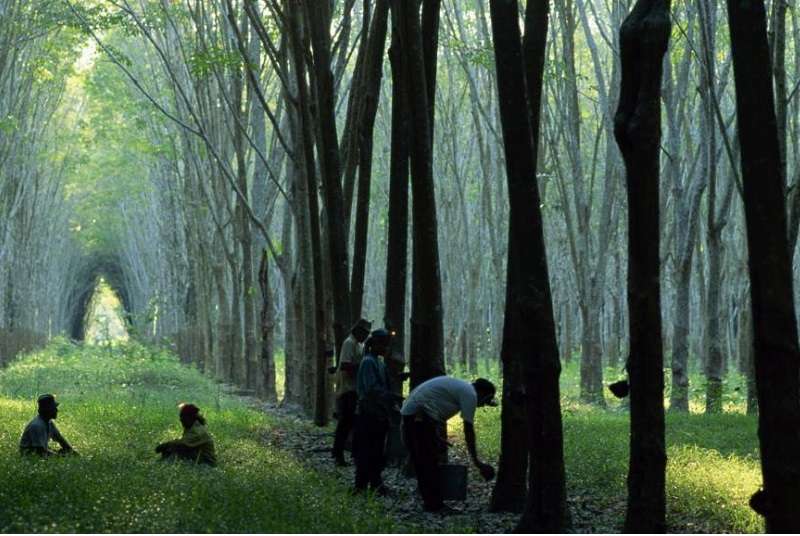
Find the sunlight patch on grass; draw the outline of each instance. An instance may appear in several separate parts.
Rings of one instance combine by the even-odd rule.
[[[100,347],[75,347],[61,341],[41,352],[16,362],[0,373],[0,409],[4,418],[0,422],[0,532],[220,532],[385,532],[416,529],[400,525],[386,515],[379,502],[366,498],[350,498],[347,488],[332,478],[309,469],[291,455],[264,445],[263,435],[275,423],[268,415],[245,408],[239,401],[220,394],[217,385],[166,353],[133,344],[116,347],[112,353]],[[180,435],[176,401],[191,400],[201,407],[217,445],[219,468],[157,462],[153,448],[158,442]],[[17,445],[22,428],[35,414],[34,395],[38,390],[57,392],[62,403],[57,425],[82,456],[42,460],[19,457]]]

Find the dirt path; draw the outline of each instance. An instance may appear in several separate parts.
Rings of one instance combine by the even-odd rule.
[[[494,514],[488,512],[487,507],[493,483],[483,481],[474,469],[469,468],[467,501],[448,501],[448,505],[460,510],[460,514],[445,516],[423,512],[421,500],[416,493],[416,480],[405,477],[399,467],[389,466],[383,472],[384,481],[391,490],[390,496],[382,499],[389,515],[416,525],[424,532],[450,532],[455,529],[473,531],[479,533],[504,533],[512,530],[518,518],[518,514]],[[348,467],[336,467],[331,457],[332,430],[310,428],[307,421],[274,406],[261,404],[261,409],[280,418],[287,426],[274,428],[265,432],[264,441],[270,446],[292,452],[295,457],[316,470],[337,477],[345,486],[352,486],[354,478],[354,469],[352,465]],[[468,465],[466,452],[457,445],[450,449],[450,462]]]

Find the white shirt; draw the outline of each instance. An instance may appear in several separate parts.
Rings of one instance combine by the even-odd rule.
[[[422,409],[430,418],[443,423],[460,412],[464,422],[473,424],[477,403],[477,394],[471,383],[463,380],[446,376],[439,376],[426,381],[415,388],[404,403],[400,413],[405,416],[417,414]]]
[[[357,370],[363,357],[363,344],[359,343],[351,333],[345,340],[342,345],[340,353],[339,366],[337,381],[337,396],[347,392],[356,390],[356,377],[355,373]],[[342,370],[341,365],[345,363],[352,363],[355,368],[352,375]]]

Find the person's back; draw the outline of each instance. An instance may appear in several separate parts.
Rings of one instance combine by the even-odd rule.
[[[48,445],[53,433],[55,425],[45,421],[40,415],[36,415],[26,426],[21,436],[19,445],[20,453],[25,454],[46,452],[49,451]]]
[[[58,416],[58,403],[53,395],[46,394],[39,397],[38,402],[38,415],[27,424],[20,438],[19,448],[21,454],[29,454],[34,453],[43,456],[54,454],[61,454],[74,453],[72,447],[61,434],[53,421]],[[54,451],[49,448],[50,439],[56,442],[62,447],[60,451]]]
[[[184,430],[184,433],[180,441],[187,447],[191,449],[196,449],[197,453],[196,463],[204,463],[212,466],[217,464],[214,441],[212,437],[205,426],[198,420],[188,429]]]
[[[477,403],[476,391],[471,383],[460,379],[447,376],[438,376],[424,382],[412,390],[402,407],[401,413],[405,416],[416,415],[422,410],[432,419],[439,422],[445,422],[450,418],[460,412],[464,421],[472,424]]]
[[[198,407],[193,404],[180,404],[179,418],[184,432],[180,438],[159,444],[154,451],[162,455],[162,459],[180,459],[206,465],[215,466],[217,462],[214,441],[206,427],[206,420],[200,413]]]

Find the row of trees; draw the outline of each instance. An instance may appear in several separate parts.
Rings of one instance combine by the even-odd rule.
[[[781,470],[794,467],[793,449],[775,442],[775,431],[794,425],[797,371],[790,255],[797,235],[796,187],[798,104],[786,81],[800,66],[786,64],[800,36],[793,14],[775,0],[768,34],[763,3],[729,1],[729,24],[717,3],[699,0],[674,6],[662,0],[594,2],[579,0],[527,1],[520,35],[520,6],[513,0],[462,2],[457,0],[304,2],[299,0],[177,2],[118,0],[106,2],[20,3],[2,2],[3,64],[5,125],[0,145],[3,217],[6,295],[1,312],[4,328],[45,332],[41,306],[51,329],[79,335],[94,278],[105,272],[143,336],[175,340],[180,352],[211,374],[274,400],[276,395],[275,347],[285,353],[285,402],[299,405],[323,425],[330,416],[327,367],[353,319],[365,314],[400,332],[393,350],[407,357],[414,385],[458,362],[475,371],[478,360],[501,355],[504,369],[503,452],[493,507],[518,510],[527,491],[528,503],[519,528],[556,531],[564,526],[565,500],[558,380],[561,365],[579,349],[582,399],[603,405],[603,365],[627,366],[631,382],[632,440],[628,529],[643,531],[664,529],[663,335],[672,365],[671,408],[688,411],[690,365],[702,364],[707,378],[706,410],[721,410],[724,371],[738,366],[759,384],[766,489],[773,509],[767,528],[791,522],[783,501],[797,496]],[[738,197],[744,198],[751,248],[752,309],[743,246],[745,221]],[[779,190],[762,190],[751,162],[781,179]],[[47,74],[28,67],[55,50],[64,51]],[[767,146],[774,129],[779,154],[750,152]],[[78,28],[90,39],[77,54],[74,37]],[[766,369],[767,353],[778,355],[780,367]],[[74,133],[75,143],[54,147],[65,133]],[[80,156],[77,165],[67,165],[62,152]],[[778,371],[780,388],[764,389]],[[772,228],[775,244],[756,233]],[[742,94],[754,79],[766,85]],[[523,422],[533,434],[519,442]]]
[[[69,293],[71,272],[80,270],[84,261],[70,231],[69,219],[73,204],[65,196],[65,186],[70,169],[74,164],[58,133],[69,126],[78,109],[67,102],[68,88],[66,84],[77,49],[85,38],[77,31],[48,32],[57,21],[52,10],[42,10],[42,3],[12,0],[3,0],[0,4],[0,282],[0,363],[7,361],[19,351],[40,343],[47,335],[69,330],[69,313],[77,297]]]
[[[414,288],[406,283],[414,253],[404,220],[415,205],[409,203],[402,152],[426,152],[406,142],[412,116],[396,108],[403,99],[399,53],[382,53],[401,33],[387,3],[340,2],[330,14],[333,103],[319,103],[311,23],[301,10],[274,1],[253,6],[218,1],[195,7],[159,3],[115,3],[112,20],[72,6],[81,24],[92,26],[106,53],[91,77],[100,78],[107,57],[122,65],[131,83],[106,96],[108,109],[124,108],[140,127],[138,142],[152,148],[136,170],[149,176],[134,203],[129,198],[111,207],[146,223],[121,229],[106,252],[131,270],[125,275],[132,302],[150,336],[173,335],[212,369],[263,391],[272,390],[273,374],[259,372],[274,347],[286,349],[287,363],[300,363],[289,375],[289,400],[311,409],[315,395],[301,390],[305,357],[325,355],[357,312],[386,321],[404,337],[410,336],[399,310],[412,307]],[[738,170],[733,90],[723,11],[713,2],[687,2],[674,8],[675,32],[664,73],[665,135],[661,206],[666,356],[671,365],[671,408],[688,411],[690,369],[704,372],[708,411],[721,411],[723,378],[733,370],[752,376],[751,330]],[[626,265],[622,161],[613,138],[613,113],[621,79],[616,30],[630,7],[623,1],[597,5],[581,0],[555,1],[545,64],[539,175],[558,339],[564,361],[580,358],[582,399],[602,406],[604,366],[622,369],[627,351],[627,307],[623,295]],[[500,354],[508,214],[506,185],[496,179],[505,167],[487,6],[446,0],[429,9],[422,29],[438,27],[438,41],[422,41],[423,57],[437,53],[427,68],[432,175],[436,177],[436,206],[421,209],[436,216],[441,287],[417,289],[422,299],[441,297],[440,320],[413,313],[423,331],[442,323],[417,344],[467,369]],[[797,157],[797,101],[788,89],[783,109],[786,177],[794,177]],[[300,13],[297,30],[306,63],[294,64],[289,13]],[[772,48],[793,51],[800,32],[780,31],[776,22]],[[312,198],[294,174],[311,174],[322,195]],[[329,231],[330,204],[341,215],[342,229]],[[774,21],[795,19],[776,2]],[[324,186],[338,166],[341,186]],[[424,246],[425,214],[419,214],[419,242]],[[322,123],[336,125],[336,153],[332,133],[322,131]],[[320,296],[307,283],[322,276]],[[796,190],[789,179],[788,202],[793,206]],[[311,135],[311,155],[299,143]],[[295,208],[300,199],[320,210]],[[314,163],[314,169],[297,161],[300,155]],[[336,122],[321,113],[332,106]],[[266,298],[257,274],[266,276]],[[311,318],[329,327],[312,329]],[[259,270],[266,246],[265,270]],[[786,64],[789,75],[799,67]]]

